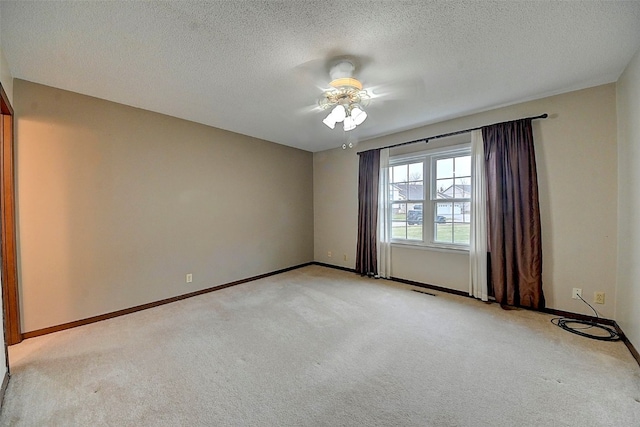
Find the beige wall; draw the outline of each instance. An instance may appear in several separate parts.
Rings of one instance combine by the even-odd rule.
[[[607,304],[595,306],[601,315],[612,319],[614,315],[617,237],[616,232],[617,181],[616,112],[615,86],[610,84],[502,108],[380,138],[362,143],[354,150],[335,149],[314,154],[315,260],[353,268],[356,242],[357,188],[357,151],[411,140],[456,130],[546,113],[550,118],[533,122],[538,166],[543,237],[543,285],[548,307],[578,313],[593,314],[582,301],[571,299],[571,288],[582,288],[585,299],[592,301],[594,291],[605,291]],[[392,252],[392,272],[393,276],[466,291],[468,287],[468,254],[393,247]],[[429,144],[430,148],[445,143],[440,141]],[[348,261],[343,261],[342,254],[348,254]],[[332,251],[333,257],[327,258],[327,251]],[[416,149],[425,147],[418,144]]]
[[[618,225],[618,268],[616,306],[616,319],[636,349],[640,349],[640,227],[638,219],[640,207],[640,50],[627,67],[617,84],[618,144]]]
[[[31,331],[147,303],[312,261],[313,247],[312,153],[302,151],[190,122],[16,79],[15,84],[16,103],[18,239],[20,296],[23,331]],[[185,274],[193,273],[193,283],[185,284]]]

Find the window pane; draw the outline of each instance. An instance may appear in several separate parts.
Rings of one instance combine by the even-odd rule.
[[[436,203],[436,212],[434,220],[435,224],[434,231],[434,241],[444,243],[452,243],[452,224],[450,223],[451,219],[453,204],[451,203]]]
[[[442,199],[453,198],[453,179],[438,179],[436,182],[436,199]]]
[[[457,222],[469,223],[471,216],[471,202],[459,202],[456,209],[457,213],[455,220]]]
[[[455,198],[471,198],[471,160],[470,156],[464,156],[462,157],[456,157],[454,161],[455,163],[455,176],[453,196]]]
[[[470,224],[466,223],[453,223],[453,242],[457,244],[464,244],[468,245],[470,242]]]
[[[456,178],[454,182],[453,190],[453,198],[471,198],[471,191],[470,178],[466,177],[464,178]]]
[[[424,199],[424,190],[422,180],[417,182],[409,182],[407,185],[407,200],[420,200]]]
[[[407,205],[404,203],[393,203],[392,206],[392,228],[391,237],[394,239],[407,239],[407,233],[406,229],[407,225],[406,221]]]
[[[423,204],[421,203],[419,204],[415,204],[411,205],[407,213],[407,221],[409,225],[421,224],[423,220]]]
[[[423,241],[423,201],[425,197],[424,176],[424,161],[414,161],[413,163],[397,165],[390,168],[390,178],[389,193],[392,201],[391,236],[394,239]],[[407,204],[408,200],[414,201]]]
[[[407,206],[406,203],[393,203],[392,206],[392,219],[395,221],[405,221],[406,219]]]
[[[453,177],[453,167],[454,165],[452,157],[447,159],[440,159],[436,161],[436,178],[438,179],[445,178],[449,178]]]
[[[452,219],[453,204],[451,203],[444,203],[438,202],[436,205],[436,222],[438,222],[438,217],[441,217],[439,222],[446,221],[451,221]]]
[[[422,221],[420,221],[420,222],[413,225],[408,225],[407,228],[407,239],[412,240],[417,240],[422,241],[423,239],[423,232]]]
[[[391,184],[392,190],[392,200],[407,200],[407,194],[408,192],[406,183],[394,183],[396,184]]]
[[[409,204],[407,214],[407,239],[416,240],[423,240],[423,203],[416,203],[414,204]]]
[[[390,182],[394,183],[399,182],[407,182],[408,180],[408,166],[406,165],[400,165],[398,166],[393,166],[391,169],[391,173]]]
[[[435,232],[434,241],[442,243],[452,243],[453,227],[453,223],[435,223]]]
[[[471,156],[464,156],[455,158],[455,174],[457,177],[466,176],[471,176]]]
[[[408,177],[410,181],[422,181],[423,179],[423,163],[421,162],[419,163],[414,163],[409,165],[409,172]]]

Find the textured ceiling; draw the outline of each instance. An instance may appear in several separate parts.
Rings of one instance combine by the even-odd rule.
[[[369,118],[354,132],[360,141],[483,110],[615,81],[640,45],[640,2],[605,2],[349,1],[73,2],[0,2],[0,41],[14,77],[48,85],[178,117],[310,151],[317,151],[341,145],[346,137],[341,129],[330,130],[321,123],[326,113],[313,108],[329,78],[327,68],[330,59],[344,54],[356,57],[356,77],[377,96],[368,107]]]

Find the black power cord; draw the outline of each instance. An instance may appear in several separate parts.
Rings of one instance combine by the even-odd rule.
[[[620,340],[620,336],[615,329],[599,323],[595,321],[564,318],[551,318],[551,323],[558,326],[567,331],[585,337],[605,341],[615,341]],[[593,328],[597,328],[600,332],[604,331],[603,335],[590,334],[582,331]],[[597,320],[599,317],[597,311],[586,301],[579,295],[577,295],[580,299],[592,309]],[[585,325],[582,327],[577,327],[573,325]]]

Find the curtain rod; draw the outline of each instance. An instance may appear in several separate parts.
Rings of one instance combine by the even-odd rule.
[[[420,142],[428,143],[429,141],[446,137],[453,136],[481,129],[484,127],[498,124],[511,122],[516,120],[512,120],[510,121],[500,122],[489,125],[481,126],[473,128],[446,133],[434,136],[401,143],[395,144],[374,149],[366,150],[357,152],[358,155],[370,151],[383,149],[388,148],[393,148]],[[540,115],[518,119],[517,120],[525,120],[529,119],[533,120],[538,119],[544,119],[548,117],[548,113],[545,113]]]

